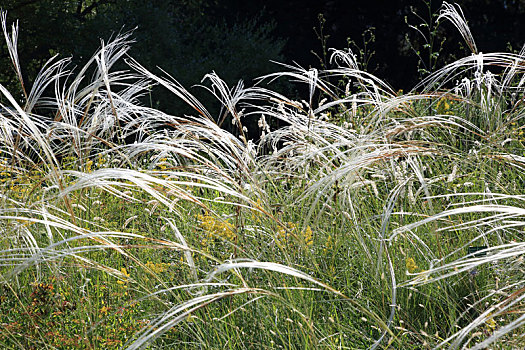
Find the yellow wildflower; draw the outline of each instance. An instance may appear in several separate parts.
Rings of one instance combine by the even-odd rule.
[[[127,271],[125,267],[122,267],[120,270],[120,272],[126,277],[124,278],[126,279],[117,281],[117,283],[123,285],[127,285],[128,279],[130,276],[130,275]]]
[[[284,226],[280,226],[277,232],[277,239],[281,242],[287,241],[291,233],[295,231],[297,234],[298,230],[297,225],[291,222],[287,222]],[[297,237],[306,245],[310,247],[313,243],[313,232],[309,225],[304,230],[303,229]]]
[[[109,310],[109,308],[104,305],[100,310],[100,313],[104,315],[108,315],[107,314]]]
[[[122,267],[120,271],[127,277],[130,277],[130,275],[127,271],[125,267]]]
[[[157,274],[161,273],[166,271],[166,265],[168,264],[162,263],[153,263],[150,261],[148,261],[145,265],[153,272]]]
[[[307,226],[305,230],[302,231],[302,238],[304,239],[304,243],[308,246],[311,246],[313,243],[313,233],[310,227],[311,226]]]
[[[451,110],[450,112],[451,107],[451,103],[449,103],[447,98],[445,97],[441,97],[443,98],[439,99],[437,105],[436,103],[436,107],[437,113],[442,114],[452,114]]]
[[[161,158],[157,164],[156,163],[156,168],[160,169],[162,171],[166,170],[168,167],[167,158]]]
[[[91,160],[87,160],[86,162],[85,169],[87,173],[93,172],[92,171],[93,161]]]
[[[490,317],[485,321],[486,329],[488,332],[492,332],[496,329],[497,325],[496,321],[493,318],[490,313],[489,315]]]
[[[325,254],[332,250],[333,246],[333,240],[331,235],[329,235],[326,241],[325,245],[323,249],[323,251]]]
[[[414,259],[410,257],[409,256],[406,260],[406,267],[409,273],[411,273],[416,272],[418,268],[417,264],[416,264]]]
[[[290,234],[290,231],[292,231],[296,229],[296,227],[294,223],[290,222],[286,222],[285,225],[286,226],[280,226],[277,232],[277,238],[280,242],[284,242],[289,239],[288,238]]]
[[[104,156],[100,155],[97,158],[97,167],[101,168],[103,166],[107,163],[107,159]]]
[[[208,238],[214,238],[219,237],[231,241],[235,240],[236,236],[234,232],[234,225],[227,220],[221,220],[210,214],[207,213],[203,215],[200,214],[196,216],[200,221],[200,226],[207,234]]]

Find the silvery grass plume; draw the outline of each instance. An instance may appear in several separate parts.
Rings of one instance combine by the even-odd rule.
[[[24,103],[19,103],[4,87],[0,89],[11,105],[2,107],[3,152],[13,174],[26,166],[45,177],[32,191],[43,188],[41,199],[48,202],[62,196],[68,202],[68,195],[86,188],[99,188],[121,197],[126,197],[117,187],[130,188],[129,184],[121,186],[120,179],[125,179],[173,210],[173,199],[168,200],[165,193],[203,205],[199,200],[177,185],[204,187],[217,190],[226,196],[232,195],[240,200],[239,205],[251,206],[260,189],[257,183],[257,165],[255,161],[255,146],[245,138],[241,119],[243,114],[236,105],[244,98],[253,98],[257,90],[244,89],[241,83],[231,91],[215,73],[206,76],[212,83],[211,91],[224,105],[227,112],[233,115],[240,132],[239,139],[219,127],[200,102],[174,80],[157,77],[130,59],[130,67],[133,71],[112,71],[112,67],[128,52],[130,33],[118,36],[108,44],[102,42],[102,47],[77,74],[67,69],[68,59],[48,63],[38,75]],[[140,105],[139,100],[153,84],[160,84],[195,108],[198,116],[176,117]],[[10,52],[18,71],[16,48],[17,29],[14,25],[11,37],[7,33],[6,16],[3,12],[3,25]],[[94,161],[102,155],[121,168],[91,169]],[[154,169],[159,160],[167,157],[173,167],[160,171]],[[64,156],[76,159],[74,169],[61,169]],[[149,160],[150,168],[134,172],[128,168],[139,167],[144,159]],[[43,97],[44,91],[54,85],[54,97]],[[65,177],[79,178],[71,187]],[[135,142],[129,146],[122,142],[129,138],[135,138]],[[35,114],[35,108],[43,112],[52,111],[52,115]],[[252,200],[241,193],[249,189]],[[50,180],[49,186],[39,186]],[[74,219],[70,203],[70,218]]]
[[[400,233],[411,236],[411,241],[426,253],[429,269],[418,274],[403,284],[411,286],[450,280],[454,281],[466,273],[476,275],[478,268],[495,271],[495,281],[486,297],[470,308],[484,310],[477,318],[439,343],[438,347],[458,348],[467,346],[477,349],[485,348],[497,341],[511,342],[523,338],[523,313],[519,310],[522,305],[523,283],[523,272],[521,268],[524,253],[521,241],[515,241],[523,227],[522,198],[519,186],[523,177],[523,159],[519,149],[509,147],[510,143],[517,141],[519,137],[515,124],[521,124],[523,108],[515,95],[523,92],[523,65],[525,58],[523,48],[518,54],[504,53],[478,54],[474,43],[471,47],[474,54],[447,65],[421,82],[419,87],[428,92],[437,87],[442,88],[456,81],[456,86],[450,91],[465,102],[465,119],[477,127],[468,148],[462,150],[462,163],[486,162],[501,170],[488,173],[484,185],[485,193],[459,193],[440,197],[448,200],[453,208],[436,213],[428,218],[394,230],[389,239],[390,243]],[[424,237],[417,234],[414,229],[418,226],[440,222],[438,232],[449,232],[454,229],[460,232],[472,232],[470,240],[444,256],[433,256]],[[481,330],[496,319],[503,324],[488,337],[478,341]],[[463,256],[468,247],[477,245],[487,247],[480,256],[475,254]],[[446,4],[441,18],[451,14],[451,5]],[[507,167],[511,169],[511,175],[502,175]],[[492,193],[495,188],[503,193]],[[492,73],[493,68],[501,74]],[[505,176],[509,180],[501,180]]]
[[[519,136],[512,126],[522,119],[523,107],[516,96],[523,92],[523,74],[524,52],[479,54],[460,9],[444,3],[439,20],[450,19],[461,32],[474,54],[451,63],[427,77],[408,95],[398,96],[378,78],[359,70],[351,52],[335,51],[332,58],[348,66],[320,72],[288,66],[292,71],[269,76],[289,76],[308,85],[310,89],[308,101],[268,98],[273,104],[260,109],[266,118],[276,118],[285,122],[287,126],[267,134],[264,139],[275,151],[263,160],[269,173],[279,174],[282,179],[297,177],[306,181],[307,187],[299,200],[309,201],[310,207],[305,223],[315,212],[318,218],[323,210],[343,211],[355,226],[361,226],[364,218],[372,216],[382,218],[376,227],[377,235],[368,234],[360,238],[363,247],[375,254],[367,253],[369,260],[386,259],[388,265],[377,267],[391,277],[391,290],[412,285],[397,281],[390,257],[393,248],[386,249],[403,229],[431,266],[428,270],[421,273],[409,283],[428,283],[440,281],[427,277],[439,271],[441,278],[451,278],[480,264],[492,264],[503,258],[522,257],[523,251],[513,246],[511,256],[502,236],[494,233],[520,227],[522,222],[508,221],[521,213],[521,207],[485,206],[469,207],[463,198],[477,195],[466,193],[460,196],[436,197],[440,185],[456,181],[460,173],[465,174],[483,164],[491,164],[485,185],[486,191],[480,196],[498,199],[499,194],[491,192],[496,188],[510,190],[509,184],[502,183],[502,176],[523,178],[523,157],[507,145]],[[478,218],[451,227],[478,232],[468,243],[448,254],[431,247],[429,240],[439,239],[440,225],[432,229],[434,236],[412,232],[412,227],[441,221],[462,213],[481,214],[491,211],[498,213],[486,218]],[[482,324],[504,305],[518,306],[523,285],[512,280],[512,287],[501,287],[509,298],[490,308],[471,324],[444,342],[459,347],[471,331]],[[360,200],[364,188],[377,197],[387,191],[383,213],[370,213]],[[453,260],[470,245],[489,244],[491,253],[502,250],[502,254],[491,254],[482,260],[467,256],[468,269],[463,258]],[[342,93],[322,79],[332,77],[350,77],[360,85],[359,92],[354,94]],[[475,346],[481,349],[522,326],[522,317],[518,317]],[[389,220],[399,225],[398,218],[429,216],[429,218],[396,230],[390,235]],[[431,204],[438,197],[460,207],[440,212]],[[434,176],[432,169],[450,166],[451,173]],[[516,168],[515,176],[501,175],[507,165]],[[339,115],[334,119],[321,112],[335,109]],[[312,98],[317,88],[321,103],[316,106]],[[439,107],[440,103],[460,105],[460,109]],[[424,202],[419,212],[413,212],[414,204]],[[354,123],[344,125],[337,122],[337,117]],[[504,72],[499,75],[491,72],[491,67]],[[369,126],[361,125],[362,120],[369,122]],[[504,309],[503,314],[517,310]],[[511,183],[515,191],[520,191]]]
[[[112,72],[111,68],[129,49],[129,33],[119,36],[108,44],[102,43],[101,50],[76,74],[66,70],[68,59],[46,65],[35,81],[25,105],[20,105],[4,87],[0,88],[12,106],[3,106],[2,121],[5,152],[12,161],[14,171],[18,165],[18,158],[30,163],[32,169],[48,175],[54,186],[65,194],[64,172],[60,159],[73,156],[78,171],[107,178],[108,171],[97,172],[90,169],[97,156],[104,155],[114,163],[127,168],[137,166],[141,160],[150,159],[153,168],[160,158],[168,155],[175,170],[180,166],[191,170],[187,175],[202,174],[198,181],[224,181],[234,186],[236,191],[242,191],[245,182],[251,183],[251,188],[257,189],[254,178],[254,146],[245,139],[241,140],[218,127],[201,104],[177,83],[156,77],[132,60],[131,67],[136,73],[125,71]],[[201,113],[196,117],[175,117],[140,105],[139,98],[148,91],[149,86],[160,83],[196,108]],[[240,112],[235,111],[237,101],[246,94],[241,84],[231,93],[216,75],[210,75],[217,97],[225,96],[223,101],[230,113],[235,114],[240,124]],[[146,169],[144,173],[151,173],[161,179],[171,176],[178,179],[185,176],[183,172],[157,171]],[[44,90],[54,83],[54,94],[52,98],[42,97]],[[44,111],[54,111],[52,117],[34,114],[35,106]],[[137,142],[125,146],[124,140],[133,137]],[[86,81],[86,74],[94,70],[91,80]],[[14,46],[10,53],[16,57]],[[71,171],[68,175],[79,174]],[[171,127],[170,131],[161,128]]]
[[[524,53],[479,53],[460,9],[444,3],[439,19],[451,20],[466,40],[474,55],[457,60],[430,75],[407,94],[399,94],[377,77],[360,69],[352,52],[334,51],[331,58],[337,67],[323,71],[284,65],[289,71],[261,77],[261,81],[285,77],[308,85],[308,95],[299,102],[258,85],[246,88],[242,82],[231,88],[214,73],[207,74],[202,82],[223,106],[220,116],[214,116],[185,88],[167,73],[157,76],[129,57],[126,70],[113,71],[129,50],[130,34],[124,34],[107,43],[76,73],[68,68],[69,61],[53,59],[46,64],[29,90],[23,81],[16,50],[17,26],[8,34],[5,12],[2,16],[3,29],[22,92],[17,95],[0,86],[7,103],[0,108],[0,167],[10,178],[2,185],[0,221],[5,229],[2,238],[16,243],[0,252],[0,266],[5,267],[1,283],[9,283],[29,267],[61,268],[56,262],[68,257],[122,279],[128,278],[114,268],[83,256],[90,251],[112,250],[134,262],[138,267],[155,274],[118,241],[141,241],[145,246],[182,252],[191,277],[174,286],[159,279],[160,291],[143,290],[144,300],[160,297],[167,309],[127,345],[132,349],[143,348],[198,310],[205,309],[224,299],[248,299],[243,306],[268,299],[298,315],[308,326],[304,332],[316,340],[329,338],[307,316],[280,293],[299,289],[333,294],[343,299],[351,310],[366,316],[381,331],[375,340],[359,334],[372,349],[398,341],[394,331],[401,290],[433,284],[443,289],[460,283],[465,274],[486,267],[500,277],[486,287],[475,307],[484,309],[471,321],[465,310],[458,321],[468,321],[457,331],[453,328],[433,346],[458,348],[466,345],[481,348],[512,335],[523,327],[523,243],[514,240],[524,227],[521,190],[525,158],[515,146],[521,140],[517,125],[523,116]],[[371,271],[369,278],[389,300],[386,312],[367,301],[349,298],[325,282],[299,270],[287,256],[284,263],[256,260],[258,251],[249,260],[220,258],[195,248],[179,225],[192,208],[202,209],[222,221],[213,204],[258,211],[269,226],[260,230],[272,237],[272,228],[284,225],[272,210],[269,189],[301,216],[304,225],[339,217],[350,229],[341,233],[355,240]],[[106,229],[103,224],[84,219],[86,193],[96,192],[132,203],[142,203],[151,216],[154,210],[174,239],[153,237],[125,231],[132,218],[128,218],[120,231]],[[194,109],[192,116],[174,116],[141,104],[140,99],[154,85],[162,86]],[[264,132],[259,146],[248,140],[243,120],[248,116],[258,116]],[[405,273],[400,257],[408,246],[426,266],[424,271]],[[504,318],[499,329],[477,341],[477,330],[495,318]],[[173,305],[163,297],[177,290],[186,290],[188,297]],[[193,255],[206,258],[216,265],[210,270],[200,271]],[[293,279],[295,285],[277,285],[269,277],[277,275]],[[484,245],[483,256],[463,254],[471,245]],[[448,238],[457,234],[466,237],[451,250]],[[236,130],[231,133],[220,126],[229,117]],[[285,126],[272,131],[269,121],[279,119]],[[344,89],[330,82],[341,79],[347,83]],[[230,243],[240,252],[252,254],[236,243]],[[31,179],[23,176],[28,169],[32,170]],[[237,307],[216,322],[238,311]],[[480,180],[475,185],[462,179]],[[492,73],[494,66],[504,73]]]
[[[472,53],[477,53],[478,51],[474,39],[468,26],[462,10],[460,6],[456,4],[450,4],[444,1],[437,20],[438,23],[442,19],[446,19],[450,21],[456,28],[462,36]]]
[[[100,51],[77,73],[67,70],[68,60],[50,61],[40,73],[23,101],[19,101],[1,85],[0,90],[11,105],[2,106],[2,167],[11,175],[2,198],[9,208],[1,218],[10,229],[4,231],[3,240],[11,239],[15,246],[1,251],[2,266],[10,267],[2,275],[2,282],[9,283],[29,267],[46,265],[55,269],[60,267],[56,262],[72,259],[87,267],[93,267],[125,280],[129,277],[111,267],[83,256],[92,251],[112,249],[144,269],[149,269],[126,249],[130,241],[148,241],[145,246],[183,251],[194,280],[199,279],[192,253],[201,254],[212,260],[217,260],[213,256],[189,247],[186,239],[177,229],[179,201],[185,201],[214,213],[206,203],[210,198],[193,193],[190,189],[203,189],[216,192],[227,198],[222,203],[255,210],[272,217],[255,199],[264,195],[258,180],[265,177],[256,161],[255,146],[245,137],[242,122],[242,112],[236,105],[243,99],[259,98],[259,89],[244,89],[241,83],[231,91],[214,73],[208,76],[212,83],[211,91],[224,104],[226,112],[232,114],[240,134],[238,138],[219,127],[203,106],[174,80],[156,77],[131,59],[130,67],[134,72],[111,70],[128,49],[129,33],[118,37],[107,44],[103,42]],[[161,212],[176,215],[165,219],[179,242],[155,239],[132,233],[104,230],[103,224],[84,220],[79,213],[87,211],[81,199],[86,193],[107,192],[110,196],[132,202],[143,196],[166,208]],[[194,107],[198,114],[194,116],[175,117],[141,105],[139,100],[152,84],[161,84]],[[281,272],[294,271],[294,276],[314,281],[311,277],[285,266],[267,269]],[[20,191],[19,185],[30,188],[20,200],[13,199],[9,191]],[[12,39],[9,46],[11,55],[16,58],[16,40]],[[22,176],[26,169],[32,169],[33,178],[27,179]],[[171,166],[160,170],[156,166],[162,162],[169,162]],[[183,288],[190,290],[203,285],[195,283]],[[103,166],[95,165],[100,157],[105,157]],[[133,144],[123,143],[129,137],[136,138]],[[114,242],[123,240],[129,242],[124,245]],[[148,166],[142,169],[143,159]],[[48,98],[50,87],[54,93]]]

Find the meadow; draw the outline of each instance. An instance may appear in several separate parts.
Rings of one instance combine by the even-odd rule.
[[[6,349],[422,349],[426,348],[519,349],[525,348],[525,242],[525,130],[525,49],[517,53],[479,53],[460,8],[445,3],[437,20],[453,22],[472,53],[429,74],[410,92],[395,91],[379,78],[363,70],[352,51],[331,50],[332,67],[321,70],[282,65],[284,71],[262,77],[252,87],[240,82],[232,88],[212,72],[201,82],[223,107],[215,116],[169,74],[155,75],[126,54],[133,40],[128,33],[102,45],[85,67],[70,68],[67,58],[49,60],[33,82],[23,81],[17,51],[17,25],[9,26],[2,13],[3,32],[20,86],[16,92],[0,86],[0,345]],[[145,104],[153,86],[164,88],[193,108],[192,115],[171,115]],[[288,79],[308,88],[302,99],[290,98],[270,89],[274,79]],[[261,140],[250,140],[247,125],[257,125]]]

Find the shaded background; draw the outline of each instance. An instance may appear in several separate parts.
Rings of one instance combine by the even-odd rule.
[[[442,1],[408,0],[404,1],[294,0],[289,1],[275,0],[75,0],[69,1],[47,0],[0,0],[0,7],[8,12],[8,23],[19,20],[19,54],[26,84],[30,86],[39,68],[53,55],[72,56],[74,65],[85,63],[100,46],[100,39],[108,40],[117,33],[134,29],[133,37],[136,41],[129,54],[155,73],[158,65],[186,86],[199,83],[203,75],[214,70],[231,85],[241,78],[249,85],[253,78],[281,69],[272,60],[290,64],[296,62],[302,66],[322,68],[329,65],[327,48],[343,49],[349,47],[361,57],[363,67],[388,82],[395,89],[411,89],[420,78],[436,67],[469,53],[455,29],[448,21],[436,28],[430,25],[432,17],[440,8]],[[484,52],[510,50],[519,51],[524,42],[525,0],[464,0],[458,2],[462,7],[480,51]],[[0,55],[0,82],[13,90],[17,85],[4,41],[2,41]],[[184,108],[171,97],[160,92],[151,103],[172,113],[185,112]],[[293,93],[297,88],[284,83],[279,83],[272,88]],[[408,25],[416,26],[424,36]],[[205,104],[209,97],[202,95]]]

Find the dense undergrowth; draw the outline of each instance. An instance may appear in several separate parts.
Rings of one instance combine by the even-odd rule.
[[[332,51],[333,68],[322,71],[285,66],[288,71],[262,78],[258,85],[228,87],[213,73],[204,78],[210,91],[224,106],[220,116],[213,116],[170,76],[156,76],[125,55],[130,39],[124,35],[104,45],[85,67],[77,71],[69,68],[67,59],[49,61],[33,83],[23,82],[16,51],[17,28],[3,27],[15,70],[20,79],[20,92],[1,88],[0,153],[0,344],[5,348],[205,348],[216,349],[265,348],[308,349],[327,348],[524,348],[524,236],[525,224],[524,185],[525,161],[523,107],[525,52],[479,54],[460,11],[445,3],[439,20],[449,19],[458,27],[473,53],[434,72],[408,93],[395,92],[378,78],[360,70],[352,52]],[[140,103],[152,84],[161,85],[194,108],[192,116],[171,116]],[[278,76],[307,84],[310,94],[298,102],[262,86]],[[256,118],[263,134],[257,143],[247,139],[243,121]],[[218,126],[222,119],[233,122],[233,133]],[[113,66],[126,63],[125,71]]]

